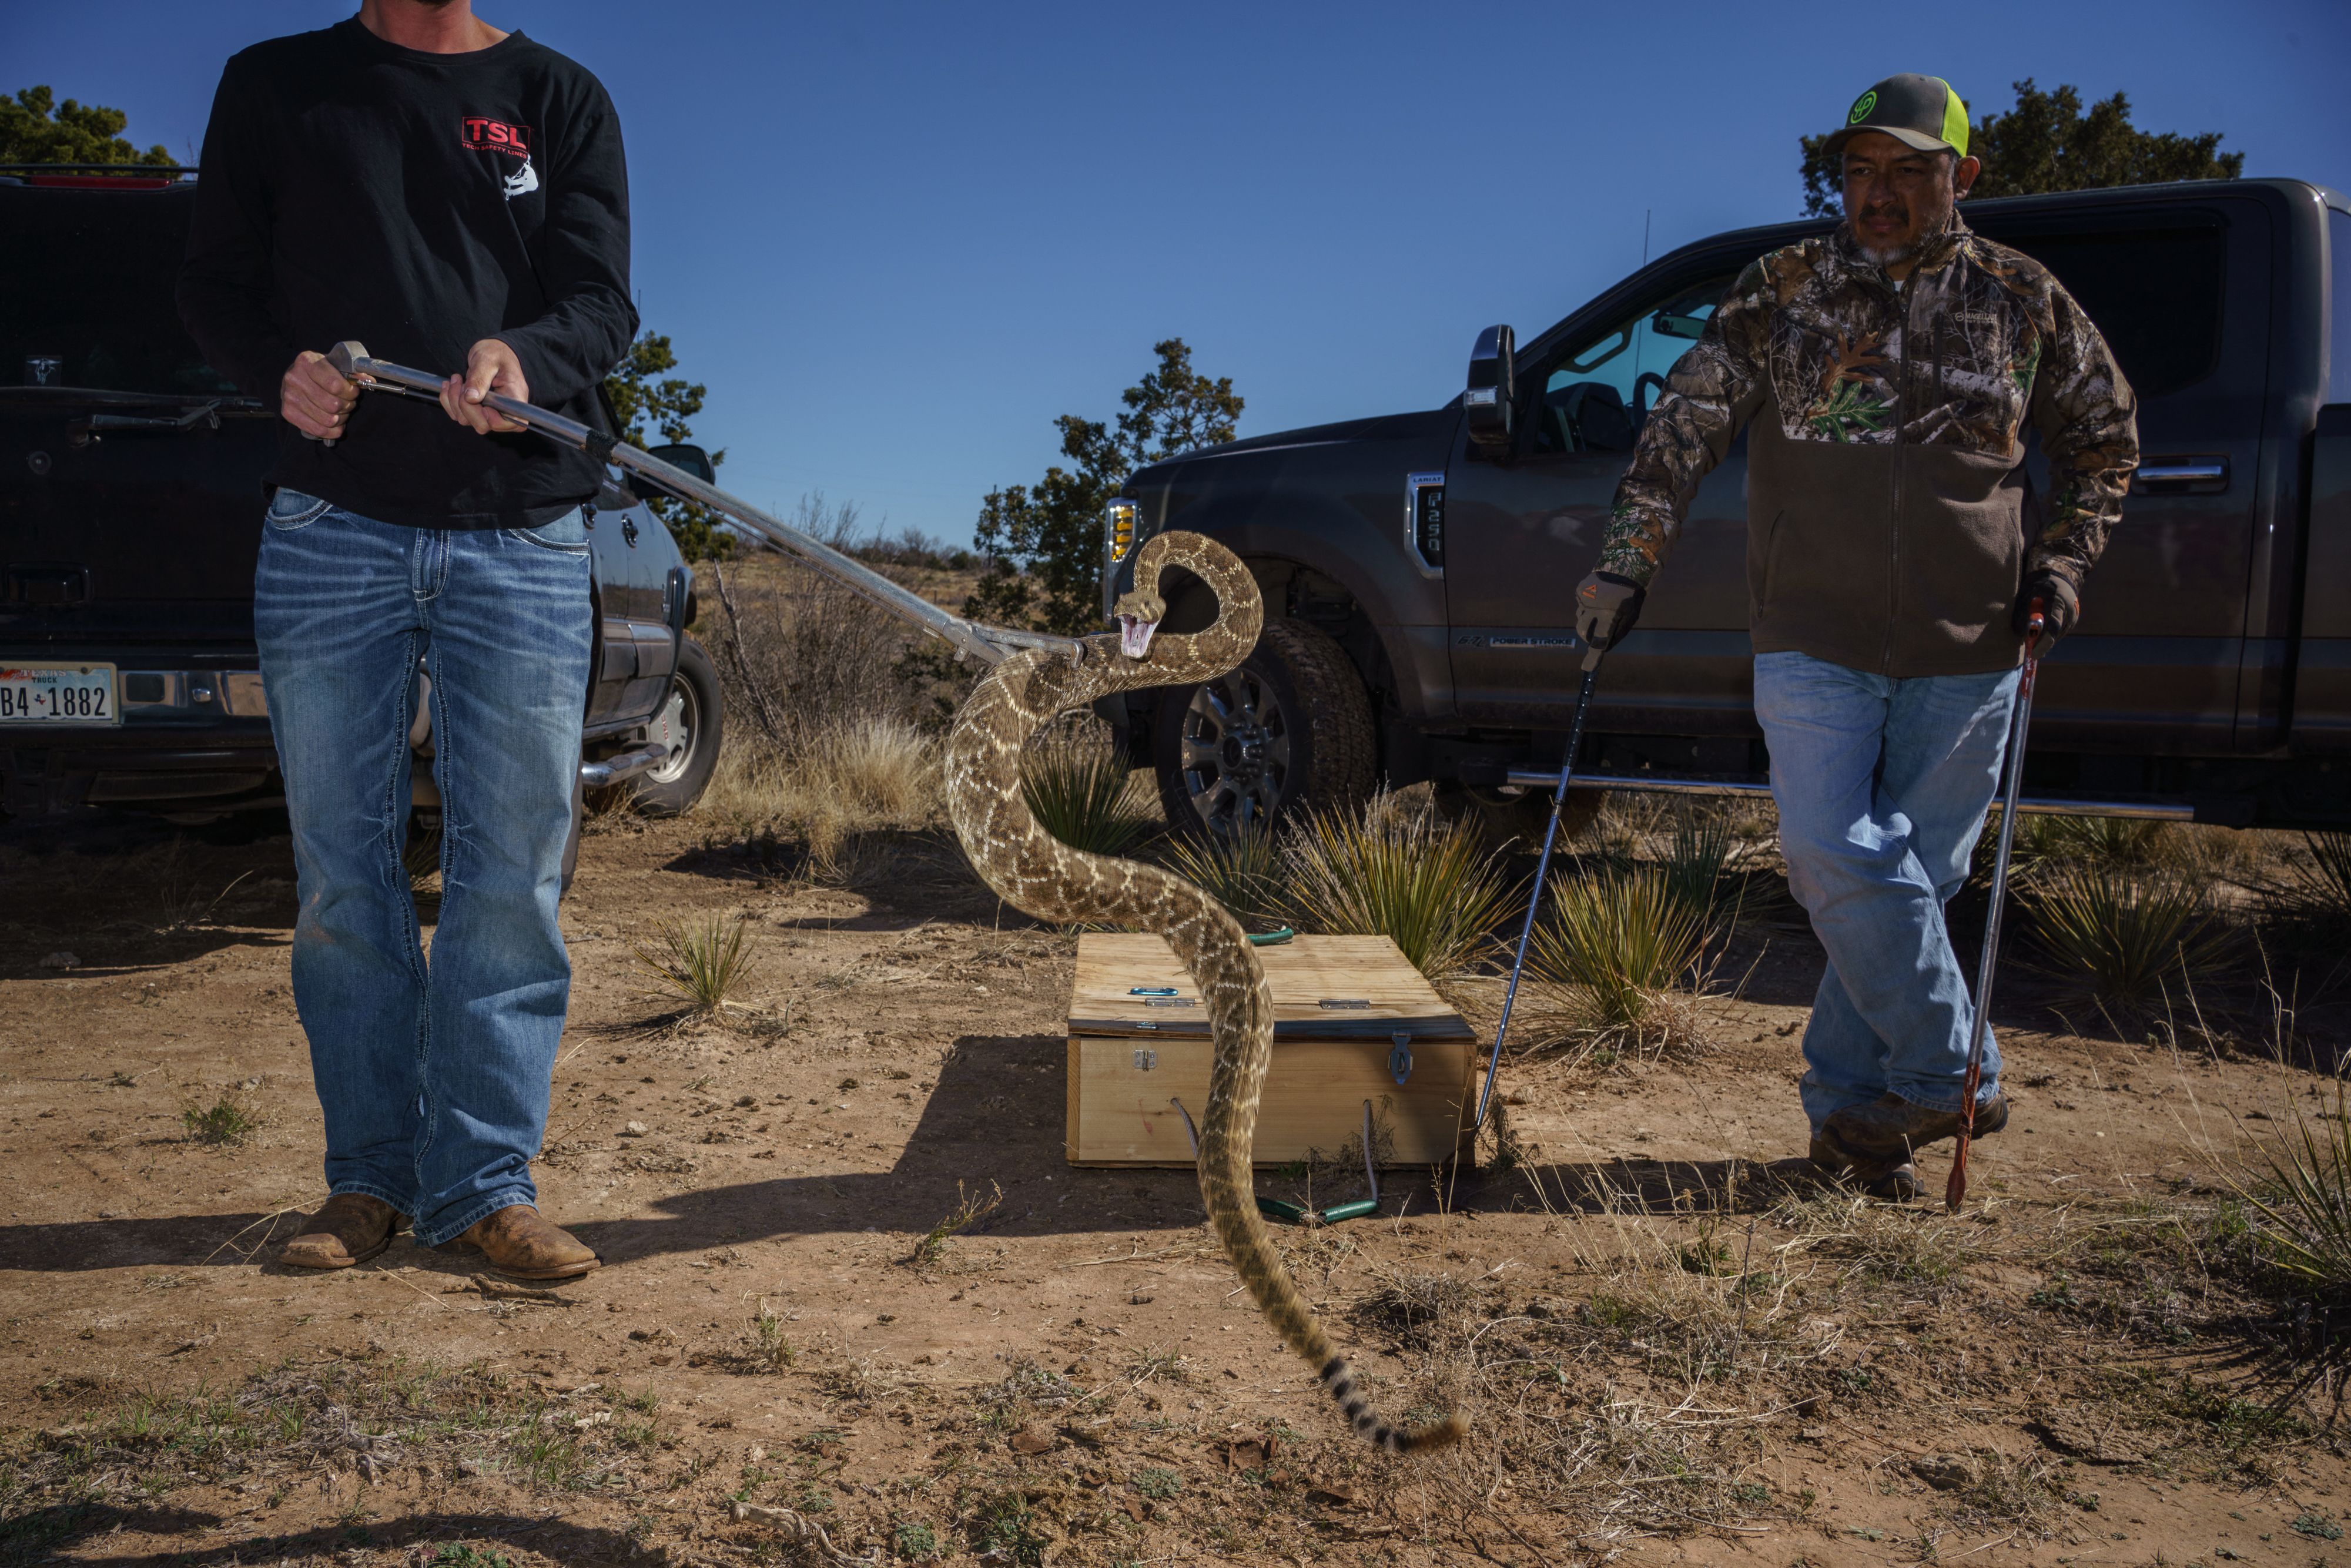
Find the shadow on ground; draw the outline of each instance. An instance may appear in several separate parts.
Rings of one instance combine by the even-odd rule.
[[[0,1561],[55,1561],[61,1551],[79,1547],[72,1561],[119,1568],[229,1568],[233,1564],[285,1561],[337,1560],[355,1548],[379,1551],[482,1542],[532,1551],[563,1563],[597,1564],[644,1560],[643,1549],[623,1531],[582,1525],[559,1518],[532,1519],[515,1512],[435,1511],[360,1525],[324,1526],[285,1535],[231,1533],[204,1547],[177,1544],[152,1552],[108,1552],[90,1544],[110,1534],[188,1537],[220,1532],[227,1521],[220,1515],[186,1509],[67,1503],[30,1511],[0,1522]]]

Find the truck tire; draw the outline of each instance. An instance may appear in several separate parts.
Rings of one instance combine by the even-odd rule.
[[[633,807],[647,817],[677,817],[691,808],[705,791],[715,769],[724,737],[723,699],[714,664],[698,641],[688,635],[683,641],[679,663],[665,706],[649,728],[649,736],[670,745],[669,759],[638,778]]]
[[[1277,617],[1265,622],[1259,643],[1238,667],[1215,681],[1173,688],[1162,695],[1154,720],[1153,755],[1165,814],[1176,831],[1232,833],[1244,826],[1260,826],[1302,805],[1323,810],[1353,806],[1371,792],[1374,779],[1375,745],[1368,693],[1344,652],[1329,635],[1301,621]]]

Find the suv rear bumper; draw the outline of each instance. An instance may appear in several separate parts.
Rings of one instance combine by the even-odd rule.
[[[87,661],[115,665],[120,723],[112,727],[0,723],[0,808],[12,816],[39,816],[99,804],[213,810],[269,804],[282,798],[275,748],[254,654],[172,649],[77,648],[0,653],[0,660],[22,658],[29,662]]]
[[[266,718],[226,718],[213,723],[142,725],[132,717],[117,730],[43,731],[0,726],[0,807],[13,817],[45,815],[89,805],[186,805],[206,809],[268,804],[280,798],[275,745]]]

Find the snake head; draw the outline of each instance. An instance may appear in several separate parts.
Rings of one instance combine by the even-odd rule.
[[[1114,604],[1113,612],[1120,628],[1121,650],[1123,656],[1139,661],[1146,657],[1156,626],[1165,614],[1165,602],[1155,590],[1139,587],[1120,596]]]

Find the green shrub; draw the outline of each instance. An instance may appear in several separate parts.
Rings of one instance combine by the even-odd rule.
[[[260,1116],[232,1095],[225,1092],[208,1108],[191,1103],[183,1107],[182,1118],[184,1131],[192,1141],[211,1146],[234,1147],[242,1146],[260,1125]]]
[[[1512,901],[1498,854],[1482,850],[1475,826],[1466,821],[1447,822],[1430,809],[1406,809],[1384,793],[1357,811],[1314,811],[1288,839],[1282,862],[1291,879],[1291,899],[1301,928],[1321,934],[1384,935],[1394,940],[1406,960],[1432,979],[1448,976],[1467,967],[1484,950]]]
[[[1684,802],[1672,812],[1660,867],[1672,899],[1710,915],[1721,913],[1735,900],[1736,891],[1730,863],[1740,847],[1729,812]]]
[[[2165,993],[2168,983],[2192,976],[2226,957],[2232,935],[2211,905],[2204,883],[2170,870],[2142,870],[2095,862],[2044,867],[2019,888],[2033,939],[2041,951],[2040,967],[2086,989],[2102,1003],[2137,1009],[2155,1004]]]
[[[634,955],[642,969],[655,981],[660,990],[684,1000],[694,1015],[712,1018],[730,1004],[733,994],[747,979],[752,955],[747,948],[744,924],[713,914],[697,920],[672,920],[659,927],[653,944],[635,946]]]
[[[2269,889],[2270,913],[2310,930],[2313,935],[2344,936],[2351,933],[2351,831],[2311,831],[2303,834],[2303,851],[2290,861],[2286,876]]]
[[[1082,852],[1111,856],[1123,855],[1158,826],[1152,814],[1134,799],[1128,759],[1107,739],[1071,727],[1055,727],[1032,741],[1023,758],[1021,772],[1024,799],[1032,815],[1049,834]]]
[[[1530,946],[1529,967],[1538,979],[1574,993],[1591,1028],[1639,1030],[1661,993],[1697,980],[1704,964],[1710,924],[1705,904],[1692,902],[1666,866],[1636,866],[1556,877]]]
[[[2255,1179],[2235,1184],[2250,1209],[2257,1247],[2266,1261],[2329,1297],[2351,1292],[2351,1124],[2343,1080],[2336,1080],[2333,1111],[2314,1116],[2294,1097],[2292,1113],[2282,1121],[2278,1136],[2261,1145]]]
[[[1170,870],[1194,883],[1222,904],[1247,928],[1262,929],[1280,925],[1288,916],[1282,882],[1282,853],[1274,833],[1263,825],[1251,825],[1231,834],[1211,832],[1172,840],[1167,853]]]

